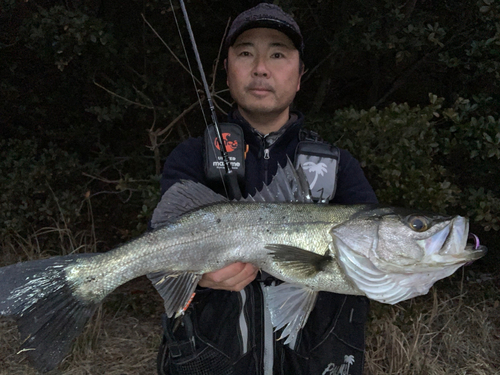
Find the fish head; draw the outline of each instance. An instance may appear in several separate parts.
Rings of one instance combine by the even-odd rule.
[[[354,282],[359,289],[372,298],[387,303],[395,303],[419,295],[427,293],[430,287],[438,280],[451,275],[460,267],[482,257],[487,249],[483,246],[467,245],[469,226],[468,220],[461,216],[447,216],[404,209],[386,208],[378,207],[364,210],[352,216],[349,220],[332,228],[330,232],[333,239],[332,246],[346,275]]]

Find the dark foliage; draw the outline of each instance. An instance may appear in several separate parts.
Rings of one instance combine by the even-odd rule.
[[[202,133],[206,122],[196,100],[202,86],[190,77],[188,62],[198,76],[178,3],[153,0],[112,0],[28,1],[2,0],[0,7],[0,148],[1,216],[4,225],[0,230],[4,239],[15,233],[25,236],[62,220],[69,229],[85,231],[94,226],[104,249],[144,230],[149,216],[158,199],[157,176],[164,158],[181,139]],[[382,202],[468,214],[479,231],[490,233],[491,249],[499,229],[500,89],[500,4],[493,0],[434,1],[430,0],[327,0],[317,1],[285,0],[274,1],[296,17],[306,39],[305,63],[307,71],[295,104],[326,137],[351,150],[362,162]],[[229,19],[258,1],[191,0],[186,4],[202,58],[220,115],[231,108],[219,48]]]

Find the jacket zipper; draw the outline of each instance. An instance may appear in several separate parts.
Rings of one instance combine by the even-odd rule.
[[[260,157],[264,159],[263,166],[264,180],[265,184],[269,184],[268,177],[268,168],[270,156],[270,149],[272,146],[267,147],[266,136],[262,137],[261,138],[261,148],[259,154]]]

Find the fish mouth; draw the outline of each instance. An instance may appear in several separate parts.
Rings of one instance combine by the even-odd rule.
[[[451,223],[441,230],[425,240],[419,241],[424,250],[427,257],[449,264],[457,263],[465,263],[469,264],[485,255],[487,248],[479,243],[479,238],[472,234],[468,235],[469,227],[469,221],[463,217],[457,216]],[[468,240],[472,240],[473,243],[468,243]]]
[[[471,254],[471,260],[465,264],[466,266],[471,264],[476,260],[482,257],[486,254],[488,250],[486,246],[480,244],[480,241],[478,236],[472,233],[469,233],[468,240],[469,240],[473,243],[471,243],[468,241],[466,246],[464,250],[470,252]]]

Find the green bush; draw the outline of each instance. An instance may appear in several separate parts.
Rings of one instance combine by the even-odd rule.
[[[82,162],[80,156],[75,152],[71,153],[52,143],[42,146],[39,141],[32,138],[21,140],[12,138],[7,140],[0,140],[0,231],[0,238],[4,244],[20,238],[30,242],[35,237],[40,251],[48,251],[52,253],[63,253],[75,248],[75,238],[79,237],[79,242],[101,241],[100,248],[106,249],[145,231],[153,210],[159,199],[159,184],[157,176],[149,176],[152,170],[144,169],[144,160],[139,157],[127,159],[113,157],[108,150],[104,150],[89,162]],[[152,160],[145,160],[153,166]]]
[[[29,138],[24,140],[12,139],[0,140],[0,185],[2,189],[0,196],[0,236],[4,242],[11,236],[26,238],[45,228],[74,229],[85,227],[88,223],[86,212],[85,198],[86,186],[81,177],[82,170],[88,170],[88,167],[79,162],[78,156],[57,148],[50,144],[42,148],[35,139]],[[58,235],[55,231],[53,238],[57,239]]]
[[[359,160],[380,201],[384,203],[447,213],[458,213],[467,215],[485,231],[499,231],[500,193],[500,119],[490,115],[481,115],[483,108],[488,108],[488,99],[476,98],[473,102],[460,97],[452,106],[444,107],[444,99],[431,94],[429,104],[423,107],[417,106],[411,107],[407,103],[390,105],[381,109],[357,110],[353,108],[338,110],[332,118],[317,119],[311,124],[328,140],[351,151]]]
[[[159,196],[157,176],[162,160],[181,139],[202,133],[205,124],[200,111],[192,111],[167,132],[159,133],[197,100],[191,77],[178,62],[188,65],[174,17],[181,12],[155,0],[138,3],[51,2],[46,4],[8,0],[1,5],[6,22],[0,24],[0,97],[0,132],[1,239],[14,233],[25,236],[44,227],[66,224],[75,230],[98,231],[95,235],[106,249],[143,231]],[[305,64],[307,68],[297,100],[298,105],[325,137],[348,149],[360,159],[382,202],[472,216],[473,224],[493,234],[499,229],[499,137],[498,89],[500,65],[500,4],[492,0],[456,1],[452,8],[445,3],[386,0],[361,1],[333,0],[314,1],[282,0],[278,4],[296,16],[306,39]],[[220,62],[216,71],[211,71],[228,19],[248,7],[246,3],[199,0],[189,2],[189,12],[205,69],[217,92],[227,88]],[[433,95],[427,105],[427,92],[435,92],[449,100],[467,96],[443,108],[444,100]],[[187,34],[181,20],[181,34]]]

